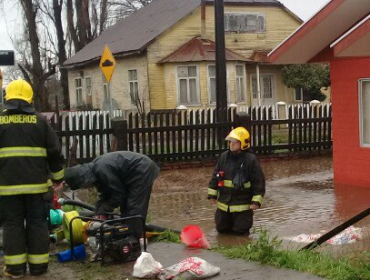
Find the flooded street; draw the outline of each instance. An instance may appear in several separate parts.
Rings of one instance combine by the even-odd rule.
[[[334,188],[333,181],[332,159],[329,155],[302,159],[280,160],[272,161],[264,160],[261,164],[266,176],[266,195],[264,199],[262,209],[255,211],[254,222],[254,228],[261,227],[268,230],[273,236],[277,235],[280,239],[296,236],[303,233],[308,234],[314,234],[330,230],[354,215],[370,207],[370,189],[341,186]],[[211,244],[216,245],[232,245],[246,242],[249,238],[226,235],[219,235],[214,228],[214,213],[216,208],[210,205],[207,199],[207,188],[213,167],[205,168],[162,171],[161,176],[156,184],[152,197],[149,211],[152,223],[174,229],[180,229],[189,224],[197,224],[202,228]],[[366,218],[357,226],[370,227],[370,218]],[[298,248],[303,247],[305,243],[293,243]],[[361,244],[361,249],[368,245]],[[164,182],[168,185],[163,186]]]

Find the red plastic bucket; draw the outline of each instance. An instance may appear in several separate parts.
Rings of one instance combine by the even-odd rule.
[[[205,237],[202,230],[196,225],[189,225],[182,229],[180,236],[181,239],[184,244],[191,248],[203,248],[207,249],[211,247],[209,243]]]

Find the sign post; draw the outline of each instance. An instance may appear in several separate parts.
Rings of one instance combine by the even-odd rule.
[[[112,98],[110,88],[110,81],[112,77],[116,63],[116,62],[110,50],[107,45],[105,45],[99,65],[107,81],[107,89],[109,98],[110,106],[109,110],[111,120],[113,117],[112,102]]]

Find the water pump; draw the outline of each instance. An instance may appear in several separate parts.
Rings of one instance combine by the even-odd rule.
[[[74,219],[80,219],[88,223],[88,226],[86,230],[87,242],[95,256],[94,260],[100,260],[102,265],[106,263],[118,263],[136,260],[141,254],[142,250],[140,242],[140,239],[135,236],[129,225],[129,220],[140,219],[142,225],[143,239],[143,250],[146,251],[145,229],[145,225],[141,216],[134,216],[123,218],[118,218],[110,220],[103,220],[94,218],[78,216],[72,219],[70,222],[71,233],[73,235],[72,223]],[[71,252],[73,258],[73,250],[74,246],[73,241],[73,236],[71,235]]]
[[[92,222],[89,226],[86,231],[87,239],[89,246],[94,253],[97,259],[102,259],[106,257],[109,261],[116,262],[124,262],[128,261],[135,260],[139,257],[141,253],[141,249],[140,242],[137,238],[133,236],[131,231],[128,225],[116,223],[112,224],[106,224],[102,226],[102,222]]]

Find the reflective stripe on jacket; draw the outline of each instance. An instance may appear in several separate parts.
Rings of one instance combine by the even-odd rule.
[[[250,204],[256,204],[261,205],[263,197],[265,193],[265,180],[263,172],[255,155],[247,151],[243,151],[240,153],[235,155],[228,151],[221,155],[217,164],[214,169],[213,175],[208,187],[208,199],[218,199],[218,208],[223,211],[238,212],[249,210]],[[219,171],[224,171],[222,188],[218,186],[219,179],[217,175]],[[234,179],[238,177],[239,180]]]
[[[16,112],[8,110],[0,114],[0,196],[44,193],[48,191],[48,185],[47,180],[60,181],[64,179],[64,160],[58,138],[56,134],[44,116],[38,113],[29,114]]]

